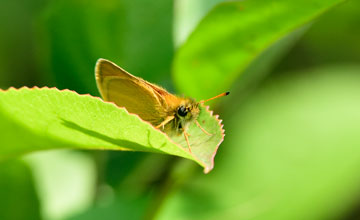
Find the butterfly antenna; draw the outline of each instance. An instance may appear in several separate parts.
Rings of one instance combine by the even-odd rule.
[[[221,97],[226,96],[230,94],[230,92],[226,92],[222,93],[216,96],[209,99],[200,101],[200,103],[204,103],[211,100]]]

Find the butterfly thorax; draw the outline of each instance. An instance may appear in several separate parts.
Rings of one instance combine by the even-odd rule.
[[[177,103],[172,102],[175,105],[169,106],[169,108],[167,114],[167,116],[174,116],[174,119],[169,122],[164,128],[165,132],[170,135],[179,134],[183,133],[184,129],[186,130],[190,123],[197,119],[198,116],[200,112],[199,105],[195,100],[188,98],[182,98],[176,97],[178,98]]]

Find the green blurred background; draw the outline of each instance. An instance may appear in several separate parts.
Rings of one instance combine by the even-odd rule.
[[[235,23],[245,24],[254,20],[235,20],[240,12],[253,9],[256,18],[267,20],[257,9],[275,9],[278,1],[248,0],[238,11],[214,10],[209,22],[204,22],[197,28],[199,21],[222,0],[107,0],[101,1],[87,0],[0,0],[0,88],[28,86],[65,88],[98,96],[94,76],[94,64],[99,57],[110,59],[135,75],[163,86],[170,91],[199,98],[209,97],[221,91],[230,90],[232,94],[211,106],[225,123],[226,137],[215,159],[215,169],[208,175],[203,174],[201,168],[191,162],[169,156],[135,152],[53,151],[35,153],[0,164],[0,219],[61,219],[76,220],[99,219],[206,219],[323,220],[334,219],[345,220],[360,219],[360,1],[347,1],[304,26],[299,25],[271,40],[257,57],[256,48],[251,42],[261,43],[256,36],[268,31],[255,26],[250,31],[226,33],[226,26]],[[205,72],[191,72],[191,68],[184,67],[189,57],[199,57],[190,65],[204,67]],[[271,23],[274,29],[292,22],[292,15],[307,12],[299,10],[294,12],[288,10],[289,20],[281,19],[285,23]],[[217,34],[222,36],[216,44],[218,53],[204,46]],[[246,51],[255,55],[245,61],[238,58],[236,51]],[[240,70],[235,74],[227,73],[227,62]],[[307,2],[280,0],[301,8]],[[217,86],[217,77],[224,78],[224,83]],[[221,22],[210,22],[217,16],[222,16]],[[239,44],[237,39],[243,39],[250,44]],[[194,30],[201,34],[188,38]],[[216,76],[216,69],[225,75]],[[196,49],[205,48],[201,53]]]

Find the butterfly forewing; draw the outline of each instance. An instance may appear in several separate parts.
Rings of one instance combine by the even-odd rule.
[[[167,93],[166,91],[154,85],[149,84],[140,78],[134,76],[124,70],[115,64],[107,60],[99,59],[96,65],[96,70],[95,70],[97,85],[104,100],[114,102],[117,106],[125,107],[130,112],[139,115],[142,119],[150,122],[155,125],[160,123],[166,116],[165,108],[166,102],[163,95],[159,93],[161,91]],[[160,91],[157,92],[156,88]]]

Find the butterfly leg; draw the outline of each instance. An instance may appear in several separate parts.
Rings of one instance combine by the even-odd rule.
[[[155,128],[159,129],[161,126],[163,130],[164,128],[164,126],[169,122],[174,119],[174,116],[168,116],[163,122],[155,127]]]
[[[191,149],[188,137],[190,135],[184,130],[186,129],[183,129],[183,133],[188,146],[189,152],[192,153],[191,150]]]
[[[200,123],[196,120],[195,121],[196,124],[206,135],[211,136],[213,135],[209,133],[205,130],[205,129],[201,127]]]

